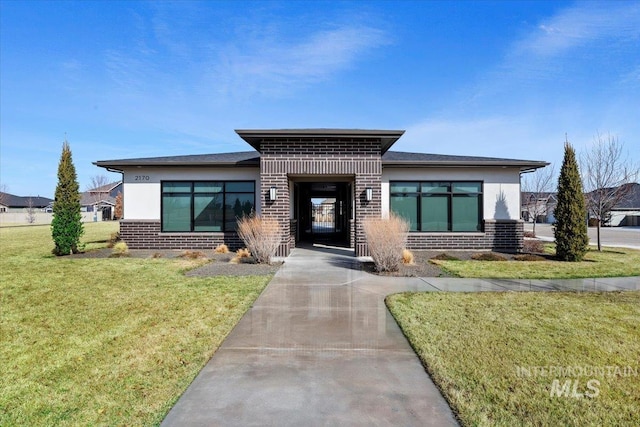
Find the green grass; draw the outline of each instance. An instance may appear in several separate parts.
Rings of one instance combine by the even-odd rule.
[[[602,252],[590,249],[582,262],[564,262],[552,260],[542,261],[517,261],[503,262],[468,260],[463,261],[431,260],[452,275],[467,278],[508,278],[531,279],[546,279],[636,276],[640,275],[640,251],[626,248],[604,248]],[[547,251],[551,254],[555,253],[554,245],[547,245]]]
[[[151,425],[159,422],[270,280],[266,276],[201,278],[185,277],[181,272],[202,262],[197,260],[141,259],[130,258],[80,259],[51,256],[50,226],[0,228],[0,371],[3,377],[0,392],[0,425]],[[106,239],[118,226],[114,223],[91,223],[85,225],[87,249],[103,247]]]
[[[594,293],[408,293],[389,296],[386,303],[431,376],[464,426],[534,426],[551,425],[588,426],[592,425],[625,426],[638,425],[640,414],[640,292]],[[622,367],[621,375],[591,375],[535,373],[534,367],[574,367],[591,370],[610,366]],[[550,395],[554,378],[562,385],[568,380],[578,382],[577,393],[589,391],[593,397],[580,397]],[[589,380],[600,381],[592,384],[599,392],[586,388]],[[519,368],[529,368],[529,376]]]

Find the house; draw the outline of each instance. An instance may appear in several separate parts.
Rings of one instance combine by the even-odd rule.
[[[557,204],[557,193],[553,192],[543,192],[539,193],[527,192],[522,192],[521,199],[521,218],[526,222],[533,222],[535,215],[537,223],[551,223],[555,222],[554,211]]]
[[[45,210],[52,207],[53,199],[39,196],[18,196],[7,193],[0,192],[0,212],[17,212],[21,213],[30,208],[38,210]]]
[[[640,183],[628,183],[618,187],[604,189],[604,191],[614,194],[613,199],[622,199],[615,203],[609,212],[606,219],[602,225],[607,226],[640,226]],[[595,192],[586,193],[587,202],[590,197]],[[622,196],[614,195],[618,193]]]
[[[114,210],[118,193],[122,193],[123,188],[122,181],[117,181],[81,193],[81,210],[84,212],[94,212],[96,216],[100,211],[101,219],[104,220],[111,220],[114,216]]]
[[[211,248],[223,242],[234,248],[243,245],[236,233],[236,218],[254,211],[279,221],[284,232],[277,256],[286,256],[292,248],[302,242],[315,242],[319,237],[313,228],[312,199],[335,199],[331,243],[345,245],[354,249],[357,257],[368,253],[362,225],[365,218],[385,215],[392,211],[408,219],[411,226],[408,241],[408,249],[463,249],[519,251],[523,244],[523,223],[520,217],[520,173],[547,166],[547,162],[498,158],[395,152],[389,149],[405,132],[399,130],[321,129],[235,130],[254,150],[242,152],[96,161],[94,165],[123,173],[124,217],[120,225],[121,236],[131,248]]]

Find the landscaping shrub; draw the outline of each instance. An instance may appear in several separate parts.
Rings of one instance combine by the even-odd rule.
[[[179,256],[182,258],[195,259],[206,258],[206,254],[202,252],[198,251],[185,251],[184,253]]]
[[[236,256],[229,261],[234,264],[245,263],[254,263],[255,261],[251,256],[251,255],[250,251],[246,248],[242,248],[244,249],[240,249],[236,252]]]
[[[271,258],[275,255],[282,240],[282,230],[278,220],[271,218],[264,218],[259,215],[255,214],[250,216],[246,216],[238,220],[238,234],[245,244],[257,263],[264,264],[271,264]]]
[[[129,254],[129,250],[128,246],[125,241],[121,240],[114,245],[112,251],[112,256],[118,257],[119,256],[126,256]]]
[[[403,218],[390,213],[389,218],[368,218],[363,221],[363,227],[370,254],[374,261],[377,272],[388,271],[398,271],[403,261],[403,249],[405,248],[409,227],[409,223]]]
[[[460,259],[456,257],[445,253],[441,253],[441,254],[435,256],[431,258],[431,260],[435,260],[452,261],[457,261]]]
[[[524,240],[523,251],[529,253],[544,253],[544,244],[542,241],[538,240]]]
[[[532,231],[524,231],[524,237],[529,238],[535,238],[536,236],[534,232]]]
[[[236,256],[239,258],[247,258],[251,256],[251,255],[250,251],[246,248],[242,248],[244,249],[240,249],[236,252]]]
[[[406,265],[413,265],[414,263],[414,257],[413,253],[409,250],[407,249],[403,249],[402,254],[402,263]]]
[[[226,244],[219,244],[214,250],[215,253],[224,254],[228,253],[229,251],[229,250]]]
[[[113,248],[116,243],[120,241],[121,241],[120,233],[118,232],[112,232],[107,242],[107,247],[109,248]]]
[[[473,254],[470,259],[481,261],[507,261],[507,258],[499,254],[492,252],[484,252],[486,253],[481,253]]]
[[[546,258],[539,255],[531,254],[518,254],[513,257],[514,260],[519,261],[544,261],[547,259]]]

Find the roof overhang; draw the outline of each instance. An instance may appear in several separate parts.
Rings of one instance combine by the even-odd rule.
[[[261,143],[265,140],[312,140],[316,139],[331,140],[379,140],[381,144],[381,154],[383,154],[404,134],[405,130],[374,130],[352,129],[331,129],[320,128],[316,129],[236,129],[235,132],[246,142],[259,152],[261,152]]]
[[[506,159],[504,160],[451,160],[435,160],[431,161],[419,160],[414,161],[402,160],[383,160],[382,166],[394,168],[421,168],[426,166],[437,167],[478,168],[476,167],[506,168],[518,168],[522,173],[530,172],[549,165],[550,163],[542,161],[510,160]]]

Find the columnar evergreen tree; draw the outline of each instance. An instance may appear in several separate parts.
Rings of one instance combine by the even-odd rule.
[[[58,181],[55,193],[55,199],[53,207],[52,236],[55,246],[53,253],[57,255],[67,255],[70,253],[77,253],[79,242],[84,230],[81,220],[81,212],[79,186],[77,180],[77,176],[74,164],[73,165],[72,154],[68,142],[64,140],[62,152],[58,168]]]
[[[557,205],[554,212],[555,219],[554,230],[556,245],[556,254],[559,259],[566,261],[582,261],[588,245],[587,224],[587,214],[582,184],[574,149],[569,143],[565,141],[565,150],[563,162],[558,182],[557,197]]]

